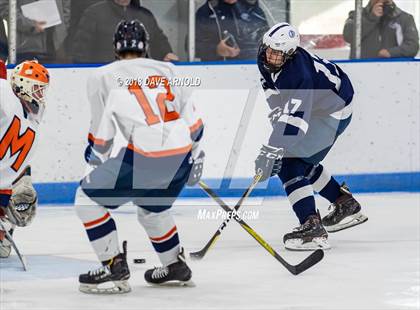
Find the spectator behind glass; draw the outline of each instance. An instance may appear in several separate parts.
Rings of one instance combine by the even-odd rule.
[[[55,0],[62,22],[61,24],[44,29],[45,21],[39,21],[31,20],[23,16],[20,6],[35,2],[34,0],[17,0],[17,58],[16,62],[19,63],[25,60],[37,58],[41,63],[49,63],[62,62],[65,57],[64,54],[63,44],[66,37],[69,26],[70,18],[70,0]],[[8,19],[9,8],[8,6],[9,0],[0,0],[0,15]]]
[[[361,58],[372,58],[409,57],[413,57],[417,54],[419,47],[419,38],[413,16],[399,9],[392,0],[370,0],[367,6],[363,8],[362,19],[362,29]],[[353,43],[353,39],[354,11],[351,11],[344,27],[343,34],[344,38],[348,43],[352,44],[350,58],[355,58],[355,53]]]
[[[238,60],[255,59],[258,51],[259,41],[265,32],[269,29],[265,14],[259,6],[258,0],[209,0],[204,5],[200,7],[196,13],[196,56],[203,61],[225,60],[234,59]]]
[[[173,52],[167,38],[158,25],[156,19],[150,11],[143,7],[130,5],[131,0],[106,0],[93,5],[86,9],[79,23],[72,48],[74,61],[80,63],[104,63],[113,61],[115,58],[112,47],[115,28],[121,20],[138,20],[144,25],[150,36],[150,57],[157,60],[163,60],[167,61],[179,59]]]
[[[69,28],[68,35],[65,42],[67,50],[71,50],[71,47],[73,43],[74,36],[77,31],[77,28],[80,20],[86,9],[92,5],[102,1],[104,0],[74,0],[72,1],[71,2],[71,13],[70,24]]]
[[[0,60],[6,61],[8,54],[8,44],[2,17],[0,15]]]

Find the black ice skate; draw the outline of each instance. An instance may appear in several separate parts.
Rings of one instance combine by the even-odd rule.
[[[81,292],[93,294],[113,294],[126,293],[131,291],[128,281],[130,274],[127,262],[127,242],[123,241],[123,253],[120,253],[108,262],[103,262],[104,266],[79,276],[79,282],[80,284],[79,289]]]
[[[293,232],[286,234],[283,239],[284,243],[286,249],[293,250],[308,250],[327,249],[331,248],[328,242],[328,233],[322,225],[319,213],[316,215],[312,215],[307,219],[305,223],[298,227],[293,230]]]
[[[328,208],[332,211],[322,219],[322,223],[328,232],[335,232],[355,226],[363,223],[367,221],[369,218],[361,213],[361,207],[359,203],[355,200],[345,183],[343,183],[340,188],[342,195]]]
[[[147,270],[144,275],[146,282],[156,285],[169,285],[173,284],[178,285],[184,285],[193,286],[194,284],[190,280],[192,276],[192,272],[185,262],[184,250],[182,248],[181,251],[178,255],[178,261],[169,265],[165,267],[156,267],[152,269]]]

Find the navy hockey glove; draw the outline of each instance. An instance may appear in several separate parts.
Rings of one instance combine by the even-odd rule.
[[[270,177],[276,175],[280,172],[281,166],[281,159],[283,156],[283,148],[277,148],[265,145],[263,145],[260,151],[260,153],[255,161],[255,173],[262,172],[262,176],[260,179],[260,183],[266,180]]]
[[[84,156],[87,163],[93,166],[97,166],[103,163],[99,156],[97,156],[95,151],[91,145],[88,145],[85,150]]]
[[[192,166],[187,184],[189,186],[193,186],[197,184],[200,180],[203,172],[204,161],[205,155],[204,151],[200,151],[199,155],[194,159],[191,158],[192,164]]]

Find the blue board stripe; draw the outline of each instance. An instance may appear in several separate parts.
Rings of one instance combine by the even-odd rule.
[[[235,65],[256,65],[256,60],[232,60],[228,61],[207,61],[199,62],[201,61],[187,62],[173,62],[174,65],[179,66],[202,66]],[[420,62],[420,58],[392,58],[388,59],[379,58],[375,59],[355,59],[329,60],[335,63],[375,63],[398,62]],[[58,69],[68,68],[72,69],[79,68],[96,68],[105,65],[100,63],[92,63],[90,64],[47,64],[46,66],[47,68]],[[16,65],[8,65],[7,68],[12,70]]]
[[[335,176],[339,182],[346,181],[353,193],[399,192],[420,192],[420,171],[418,172],[394,173],[366,174],[342,175]],[[78,186],[78,182],[68,182],[66,183],[44,183],[34,184],[38,194],[40,204],[73,204],[76,190]],[[250,178],[231,179],[230,187],[224,186],[230,182],[222,182],[222,179],[208,179],[204,181],[217,192],[221,197],[240,197],[251,182]],[[285,192],[278,178],[271,178],[268,184],[264,183],[260,184],[250,195],[254,197],[269,196],[284,196]],[[180,197],[187,198],[204,198],[208,196],[197,186],[195,187],[188,187],[183,190]]]

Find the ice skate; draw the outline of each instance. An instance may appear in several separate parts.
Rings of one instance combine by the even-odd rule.
[[[321,222],[319,214],[315,215],[311,215],[304,224],[296,228],[290,233],[286,234],[283,239],[284,243],[286,249],[293,250],[301,250],[303,251],[308,250],[327,249],[331,248],[328,242],[328,234]]]
[[[343,183],[340,188],[342,194],[328,209],[332,211],[329,214],[322,218],[322,223],[328,232],[335,232],[349,228],[363,223],[367,221],[369,218],[361,213],[361,207],[359,203],[355,200],[345,183]]]
[[[152,269],[147,270],[144,275],[145,279],[149,284],[158,285],[167,285],[194,286],[194,283],[190,280],[192,276],[192,272],[185,262],[184,250],[182,249],[178,256],[178,261],[169,265],[165,267],[156,267]]]
[[[131,291],[131,288],[127,280],[130,278],[130,274],[127,262],[127,257],[126,240],[123,243],[123,252],[116,256],[103,266],[95,270],[93,270],[79,276],[79,284],[80,282],[79,290],[82,292],[92,294],[114,294],[127,293]]]

